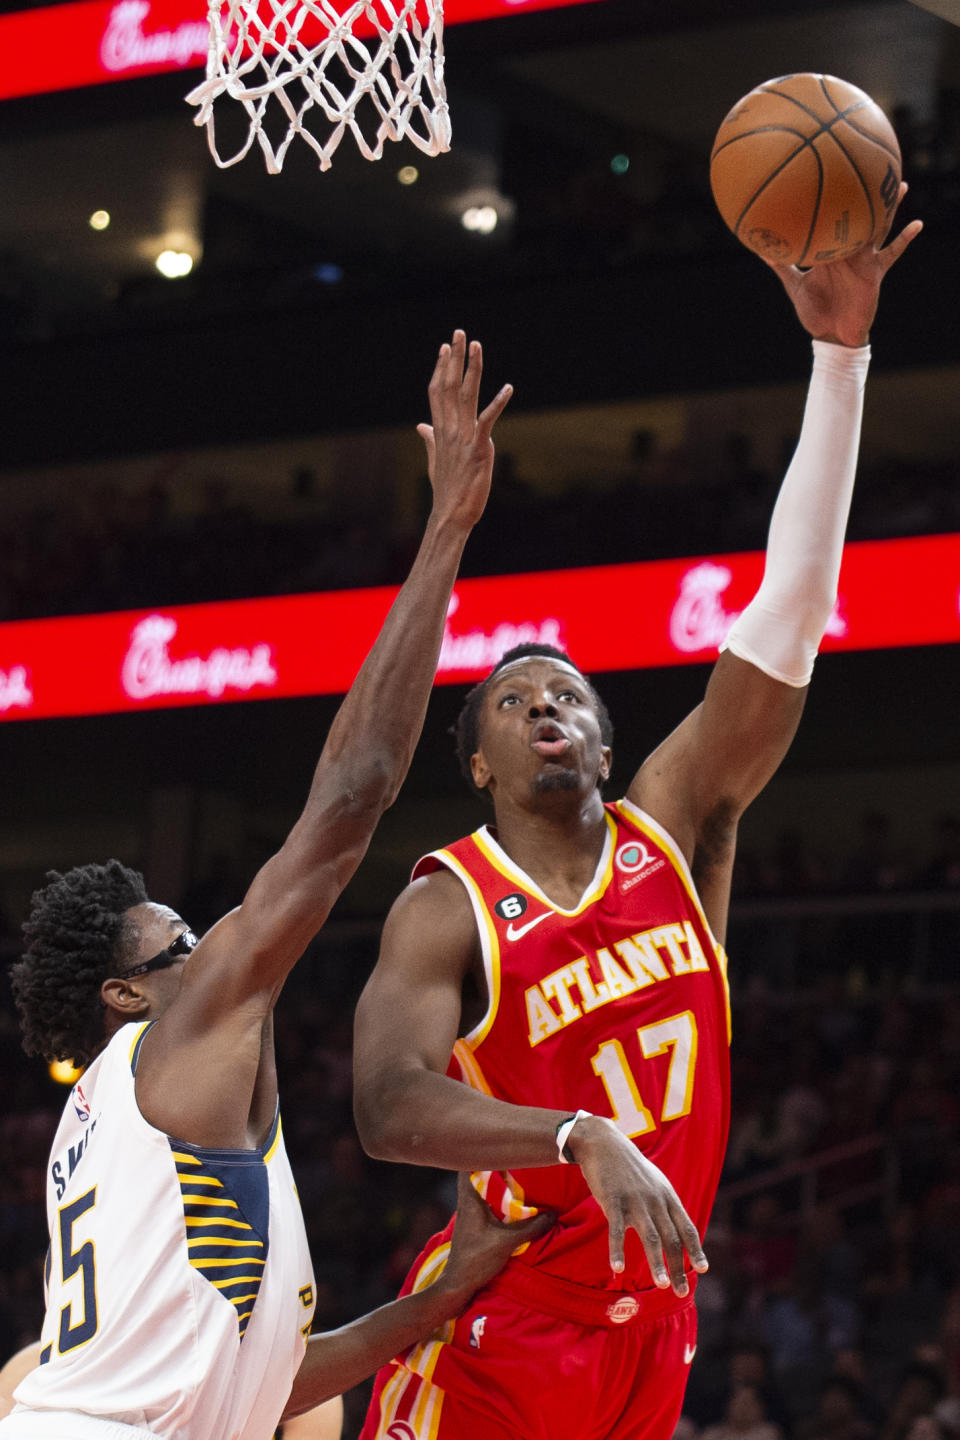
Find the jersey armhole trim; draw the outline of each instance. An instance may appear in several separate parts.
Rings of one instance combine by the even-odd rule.
[[[131,1042],[129,1057],[131,1071],[135,1076],[143,1042],[148,1032],[157,1021],[150,1020],[143,1023],[138,1029]]]
[[[481,949],[481,954],[487,987],[487,1007],[479,1022],[465,1035],[457,1038],[471,1049],[477,1047],[489,1032],[498,1011],[500,999],[500,955],[497,934],[477,884],[466,868],[450,850],[440,850],[431,854],[430,858],[437,860],[459,879],[464,886],[472,908]]]
[[[714,957],[722,979],[725,1000],[728,1044],[732,1038],[732,1009],[730,996],[727,955],[724,946],[716,939],[705,913],[690,870],[685,858],[670,833],[651,816],[628,799],[624,798],[614,804],[624,821],[639,829],[657,842],[667,855],[687,890],[701,920],[712,946]]]
[[[707,918],[687,861],[672,835],[650,815],[628,799],[624,798],[614,803],[616,809],[626,821],[655,841],[667,855],[685,887],[702,921],[715,953],[719,956],[724,951],[714,934]]]
[[[174,1157],[194,1162],[208,1161],[212,1163],[246,1165],[257,1161],[266,1165],[277,1151],[282,1131],[279,1110],[277,1110],[270,1130],[262,1146],[249,1149],[232,1147],[198,1146],[172,1135],[167,1135]]]
[[[500,845],[488,826],[484,826],[470,837],[490,865],[512,884],[519,885],[560,916],[567,919],[576,917],[597,901],[607,888],[612,877],[615,846],[615,822],[605,806],[604,812],[607,828],[604,842],[595,872],[574,908],[564,908],[551,899],[529,875],[513,862]]]

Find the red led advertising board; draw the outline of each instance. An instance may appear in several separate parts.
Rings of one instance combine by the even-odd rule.
[[[98,714],[235,701],[342,693],[348,688],[383,620],[397,589],[384,587],[0,624],[0,720]],[[587,673],[712,661],[730,624],[755,591],[762,573],[762,552],[748,553],[469,579],[458,582],[449,609],[437,675],[438,683],[469,683],[484,675],[507,648],[536,639],[566,649]],[[846,547],[837,603],[821,649],[833,651],[960,643],[960,534],[850,544]]]
[[[74,0],[67,4],[53,5],[0,16],[0,100],[106,83],[110,81],[205,66],[208,46],[207,10],[203,0]],[[598,0],[444,0],[444,23],[448,25],[588,3]],[[359,23],[353,27],[357,36],[374,32]]]

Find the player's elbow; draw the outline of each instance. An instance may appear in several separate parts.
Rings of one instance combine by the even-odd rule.
[[[355,1096],[354,1105],[354,1116],[357,1133],[361,1144],[365,1152],[369,1157],[377,1160],[394,1161],[400,1158],[394,1153],[393,1130],[389,1114],[385,1113],[382,1108],[371,1101],[370,1097],[358,1092]]]
[[[329,762],[318,773],[325,805],[331,804],[330,796],[336,797],[332,802],[347,822],[376,824],[380,816],[396,799],[409,766],[410,756],[408,747],[398,751],[386,742],[351,748],[351,752],[325,757]]]
[[[400,787],[402,776],[387,751],[374,750],[365,756],[362,763],[343,775],[340,790],[340,802],[348,819],[359,821],[367,819],[373,824],[395,800]]]
[[[290,844],[307,857],[307,863],[314,868],[321,863],[331,863],[337,875],[340,887],[348,881],[365,853],[381,816],[395,798],[398,787],[385,765],[371,764],[319,774],[303,812],[290,836]]]
[[[394,1162],[408,1162],[412,1160],[410,1128],[404,1121],[404,1109],[397,1084],[376,1084],[365,1086],[355,1084],[354,1099],[354,1116],[357,1133],[364,1151],[373,1159]]]

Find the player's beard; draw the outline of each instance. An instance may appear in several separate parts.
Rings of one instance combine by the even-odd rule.
[[[531,788],[534,795],[539,795],[578,790],[580,782],[576,771],[558,767],[554,767],[540,771],[534,776]]]

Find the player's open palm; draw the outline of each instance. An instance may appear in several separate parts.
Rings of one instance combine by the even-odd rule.
[[[434,492],[434,506],[438,516],[473,525],[481,516],[489,494],[494,458],[492,428],[511,397],[513,387],[505,385],[478,417],[479,391],[483,366],[481,345],[475,340],[468,345],[463,330],[455,330],[451,343],[442,345],[428,390],[432,423],[417,426],[427,450],[429,478]]]
[[[801,270],[794,266],[772,264],[793,303],[801,324],[815,338],[855,347],[867,344],[878,302],[880,285],[885,275],[922,228],[922,222],[914,219],[890,243],[881,248],[883,237],[875,244],[865,245],[847,258]],[[907,191],[906,183],[901,183],[897,206]]]
[[[624,1269],[624,1247],[626,1230],[633,1229],[641,1240],[655,1285],[661,1288],[671,1287],[680,1296],[689,1291],[684,1271],[684,1250],[689,1257],[692,1268],[700,1273],[708,1268],[698,1233],[668,1178],[639,1151],[609,1120],[591,1115],[579,1124],[568,1142],[588,1186],[604,1212],[609,1226],[611,1269],[618,1274]]]
[[[525,1219],[507,1223],[499,1220],[473,1187],[468,1173],[458,1175],[458,1207],[451,1248],[441,1282],[444,1286],[462,1294],[465,1300],[501,1270],[515,1250],[542,1235],[556,1223],[556,1215],[546,1211]]]

